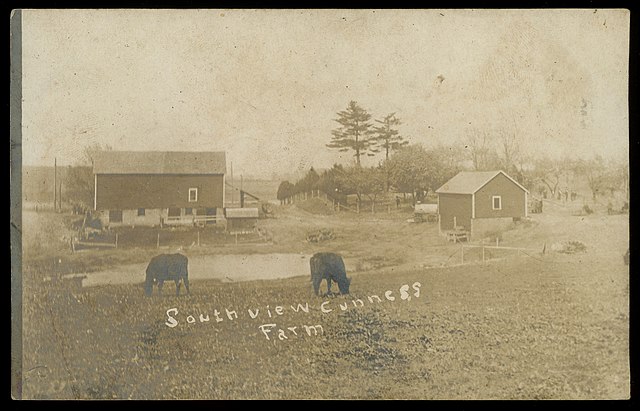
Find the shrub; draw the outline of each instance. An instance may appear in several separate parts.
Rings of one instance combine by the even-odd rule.
[[[580,253],[586,252],[587,248],[585,244],[579,241],[573,240],[560,242],[552,244],[551,250],[561,253],[569,254]]]

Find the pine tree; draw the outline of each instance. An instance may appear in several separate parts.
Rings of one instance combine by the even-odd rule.
[[[385,159],[389,160],[389,154],[391,150],[396,150],[408,144],[394,127],[400,125],[401,121],[395,116],[395,113],[391,113],[381,120],[375,120],[381,126],[374,127],[375,136],[374,138],[378,145],[385,150]]]
[[[326,147],[337,149],[342,152],[351,150],[355,151],[356,163],[360,167],[360,157],[365,154],[371,156],[377,151],[374,145],[374,141],[370,138],[372,134],[372,124],[370,123],[371,115],[354,101],[350,101],[347,109],[337,113],[338,118],[334,120],[340,124],[340,127],[332,131],[333,136],[331,142]]]

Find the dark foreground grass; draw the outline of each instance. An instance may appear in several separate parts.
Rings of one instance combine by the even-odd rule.
[[[629,394],[628,343],[628,267],[578,256],[548,256],[542,259],[520,258],[480,265],[382,274],[378,272],[354,275],[351,296],[315,298],[307,278],[239,283],[193,282],[191,297],[168,296],[145,298],[139,285],[92,287],[76,294],[61,288],[44,288],[25,280],[24,325],[24,396],[28,398],[131,398],[135,399],[176,398],[278,398],[491,398],[626,398]],[[167,310],[172,309],[177,326],[167,327]],[[171,295],[174,286],[167,285],[164,292]],[[210,321],[200,323],[201,314]],[[385,298],[387,290],[395,301]],[[319,327],[306,331],[304,325]]]

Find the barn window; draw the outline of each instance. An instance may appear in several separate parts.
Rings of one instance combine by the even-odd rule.
[[[169,208],[168,211],[168,217],[180,217],[180,208]]]
[[[145,212],[146,212],[145,208],[138,208],[137,215],[140,216],[145,216]]]
[[[185,215],[192,215],[193,213],[193,209],[191,208],[185,208]]]
[[[123,214],[122,210],[109,210],[109,222],[114,223],[118,223],[123,221]]]
[[[198,189],[196,188],[189,188],[189,194],[188,201],[191,202],[197,202],[198,194]]]
[[[501,204],[501,196],[493,196],[492,199],[492,206],[493,210],[500,210],[502,209]]]

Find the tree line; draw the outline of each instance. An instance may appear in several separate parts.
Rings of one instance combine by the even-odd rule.
[[[327,147],[342,152],[352,152],[355,160],[353,165],[336,165],[319,173],[312,167],[304,177],[295,182],[282,181],[278,189],[277,198],[282,201],[299,193],[320,190],[335,200],[344,203],[347,195],[355,195],[359,201],[375,201],[389,191],[397,193],[410,193],[420,200],[425,193],[434,191],[461,170],[503,170],[539,198],[555,198],[573,190],[583,180],[591,192],[590,196],[595,202],[600,196],[623,192],[628,200],[629,184],[628,162],[607,160],[598,155],[588,159],[556,158],[544,155],[533,156],[523,150],[519,142],[517,130],[471,128],[466,130],[458,142],[428,148],[420,144],[412,144],[398,129],[403,123],[396,113],[390,113],[373,121],[371,115],[355,101],[350,101],[345,110],[337,112],[334,121],[339,125],[332,132]],[[107,145],[94,144],[85,148],[81,165],[70,167],[64,182],[68,200],[90,205],[93,201],[94,181],[91,165],[96,152],[113,149]],[[360,159],[364,156],[372,156],[383,152],[383,159],[374,167],[362,167]]]
[[[293,183],[282,181],[276,197],[282,201],[296,194],[319,189],[340,202],[349,194],[355,194],[359,202],[365,199],[373,201],[390,190],[399,193],[412,193],[420,200],[424,194],[435,190],[462,170],[503,170],[539,198],[555,198],[574,190],[581,180],[585,180],[594,201],[602,194],[612,195],[617,191],[623,191],[628,198],[629,175],[628,165],[622,162],[608,161],[599,156],[588,159],[555,158],[547,156],[532,156],[522,150],[516,131],[503,129],[491,130],[467,129],[459,144],[441,145],[429,149],[420,144],[412,144],[399,132],[398,127],[402,123],[395,113],[391,113],[375,121],[376,125],[371,121],[372,116],[355,101],[350,101],[346,109],[338,112],[335,120],[340,125],[331,132],[332,136],[326,147],[343,152],[352,152],[356,163],[350,166],[337,164],[319,174],[312,168],[303,178]],[[374,155],[384,152],[384,159],[376,166],[364,168],[361,164],[361,157]]]

